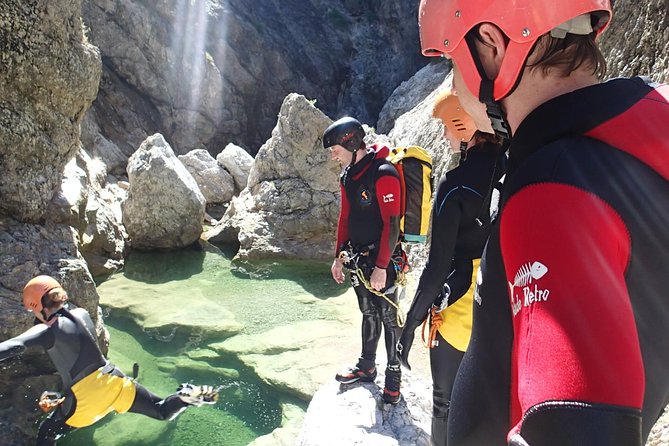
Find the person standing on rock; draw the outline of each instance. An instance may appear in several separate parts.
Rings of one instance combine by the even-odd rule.
[[[445,57],[453,61],[454,83],[460,101],[476,123],[489,121],[498,134],[510,140],[508,166],[501,200],[477,278],[472,335],[453,388],[448,427],[448,446],[569,446],[580,445],[641,446],[669,400],[669,230],[669,85],[656,85],[644,78],[618,78],[603,82],[607,64],[595,40],[611,20],[612,12],[609,0],[502,0],[482,2],[459,0],[422,0],[418,12],[423,55]]]
[[[40,425],[37,441],[38,446],[55,445],[58,438],[77,428],[90,426],[112,411],[119,413],[132,412],[163,420],[171,420],[188,407],[216,403],[219,391],[210,386],[180,385],[176,393],[162,399],[128,377],[104,358],[95,339],[95,328],[88,312],[81,308],[68,309],[68,294],[56,280],[49,276],[41,275],[30,280],[23,289],[23,305],[36,316],[36,325],[20,335],[0,343],[0,361],[23,353],[28,347],[39,346],[45,349],[61,377],[63,386],[63,395],[45,391],[39,403],[43,410],[52,412]]]
[[[419,281],[398,346],[401,363],[410,370],[408,359],[416,329],[430,317],[430,334],[426,342],[430,350],[430,361],[433,385],[433,414],[431,436],[433,445],[446,446],[447,426],[452,386],[471,334],[474,284],[473,275],[477,272],[484,246],[490,231],[489,209],[493,186],[497,184],[505,168],[505,156],[500,146],[501,139],[492,134],[477,131],[473,121],[463,110],[456,96],[450,90],[441,94],[435,102],[433,116],[442,120],[452,149],[460,151],[460,165],[443,176],[438,185],[432,209],[431,236],[429,256]]]
[[[364,142],[365,131],[359,121],[348,116],[334,122],[325,131],[322,138],[324,148],[331,150],[331,158],[345,167],[340,177],[341,197],[341,209],[338,225],[335,256],[331,269],[333,279],[339,284],[345,281],[344,268],[349,269],[350,280],[356,294],[362,317],[362,352],[356,365],[336,375],[336,380],[342,383],[365,381],[373,382],[376,377],[376,352],[383,328],[387,359],[383,400],[387,403],[396,404],[400,398],[401,371],[396,346],[400,331],[398,320],[398,294],[395,282],[397,275],[392,258],[400,247],[399,243],[400,185],[398,172],[386,158],[390,154],[387,147],[375,145],[367,147]]]

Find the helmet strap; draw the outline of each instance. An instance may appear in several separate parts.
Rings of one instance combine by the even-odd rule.
[[[470,54],[479,74],[481,80],[479,88],[479,101],[486,104],[486,112],[491,124],[492,128],[496,135],[502,137],[505,141],[511,138],[511,130],[503,110],[499,101],[495,101],[494,96],[494,80],[488,78],[475,45],[477,28],[476,30],[467,34],[465,38]],[[520,80],[518,79],[516,86]]]
[[[352,152],[352,158],[350,163],[349,166],[351,166],[355,164],[357,155],[357,150]]]
[[[499,101],[492,101],[490,102],[486,102],[486,112],[496,135],[501,137],[505,140],[510,140],[512,133],[504,112]]]
[[[467,154],[467,150],[468,142],[462,141],[460,143],[460,161],[462,161],[466,160]]]

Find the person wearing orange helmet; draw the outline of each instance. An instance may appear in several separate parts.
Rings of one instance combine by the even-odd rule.
[[[478,131],[472,119],[462,108],[457,97],[449,90],[438,95],[432,115],[442,121],[452,150],[460,153],[460,165],[446,173],[440,180],[433,203],[430,248],[428,259],[419,281],[398,346],[401,363],[410,370],[408,359],[416,328],[430,320],[430,334],[425,342],[430,349],[430,361],[433,386],[433,413],[431,433],[432,445],[446,446],[448,416],[452,386],[471,333],[473,297],[473,275],[477,271],[481,255],[490,230],[489,206],[492,186],[498,182],[505,168],[505,155],[500,146],[501,139],[492,134]]]
[[[0,361],[21,354],[30,346],[40,346],[45,349],[61,377],[63,388],[63,397],[45,392],[39,406],[52,413],[40,424],[36,445],[55,445],[58,438],[75,429],[92,425],[112,411],[119,413],[132,412],[163,420],[171,420],[188,407],[215,403],[219,392],[211,386],[180,385],[176,393],[164,398],[160,398],[124,374],[103,356],[96,341],[95,327],[88,312],[81,308],[68,309],[68,295],[59,282],[50,276],[40,275],[30,280],[25,286],[23,292],[23,306],[36,316],[36,325],[20,335],[0,343]]]
[[[642,445],[669,399],[669,305],[669,276],[665,273],[669,240],[669,147],[669,87],[641,78],[621,78],[602,82],[607,66],[595,40],[612,18],[610,0],[420,0],[419,19],[422,52],[428,56],[443,56],[453,61],[454,85],[463,105],[477,124],[489,123],[498,134],[510,140],[508,167],[502,197],[477,279],[472,336],[453,389],[448,428],[449,446],[482,445]]]

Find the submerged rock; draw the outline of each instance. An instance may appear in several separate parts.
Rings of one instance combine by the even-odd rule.
[[[295,446],[295,440],[300,432],[303,420],[304,420],[305,412],[302,408],[294,404],[287,402],[281,403],[282,413],[282,419],[281,426],[273,431],[269,434],[259,437],[247,446]]]

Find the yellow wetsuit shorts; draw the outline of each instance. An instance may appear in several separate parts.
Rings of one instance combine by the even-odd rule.
[[[98,369],[73,385],[71,389],[74,395],[76,402],[75,412],[64,422],[68,425],[77,428],[92,425],[112,411],[119,413],[124,413],[128,411],[134,401],[136,393],[135,383],[129,377],[121,377],[106,373],[102,373],[102,369]]]
[[[480,263],[480,259],[473,260],[473,274],[470,288],[467,291],[459,300],[445,309],[441,314],[443,321],[438,330],[441,336],[451,345],[458,350],[465,352],[471,336],[472,326],[473,298],[476,282],[476,277]]]

